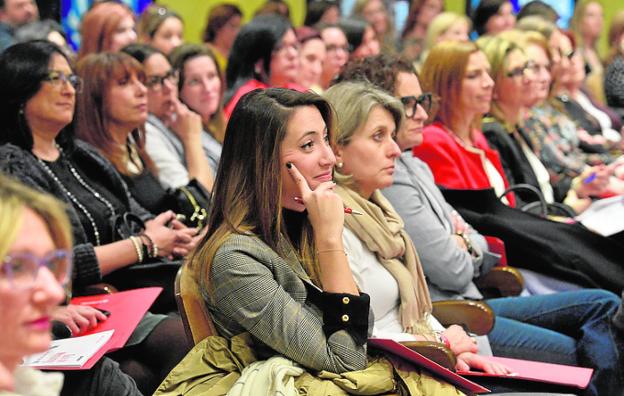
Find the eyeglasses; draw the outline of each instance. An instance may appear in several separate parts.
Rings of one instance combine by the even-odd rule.
[[[33,286],[41,267],[46,267],[55,277],[58,282],[63,286],[67,284],[70,278],[72,263],[71,256],[71,252],[66,250],[56,250],[51,252],[44,257],[40,258],[30,253],[19,253],[5,256],[0,267],[0,284],[6,280],[12,288],[19,289],[27,289]]]
[[[293,42],[295,43],[281,43],[276,46],[273,50],[273,53],[277,53],[284,52],[290,49],[294,50],[295,52],[299,52],[300,48],[300,44],[297,42]]]
[[[178,83],[178,74],[172,69],[167,72],[166,74],[161,76],[157,75],[148,76],[145,82],[145,86],[151,89],[159,89],[163,86],[165,81],[168,81],[174,85]]]
[[[551,69],[551,68],[550,64],[542,65],[544,64],[539,64],[533,61],[529,61],[526,65],[526,69],[531,72],[535,74],[537,74],[541,71],[545,71],[549,73],[550,73]]]
[[[326,51],[329,52],[338,52],[340,51],[348,53],[350,49],[348,45],[339,46],[339,45],[334,44],[330,44],[326,46]]]
[[[509,78],[514,78],[524,76],[526,71],[528,70],[528,65],[526,64],[522,66],[519,66],[505,73],[505,76]]]
[[[48,82],[54,86],[61,86],[62,83],[70,83],[77,93],[80,93],[82,89],[82,80],[79,76],[75,74],[71,74],[67,75],[64,72],[51,70],[42,80]]]
[[[570,60],[575,56],[577,50],[573,49],[566,53],[563,53],[560,49],[561,56],[565,56],[566,57]]]
[[[416,114],[417,110],[417,106],[420,105],[428,113],[431,109],[433,96],[432,93],[426,92],[417,97],[413,96],[409,96],[401,97],[400,100],[404,106],[405,116],[411,119]]]

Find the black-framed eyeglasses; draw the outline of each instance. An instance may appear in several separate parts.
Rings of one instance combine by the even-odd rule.
[[[12,288],[19,289],[27,289],[33,286],[36,280],[41,267],[46,267],[54,276],[59,283],[64,286],[68,283],[71,275],[72,261],[72,255],[71,251],[59,249],[51,252],[42,258],[27,252],[7,255],[0,264],[0,283],[7,282]]]
[[[80,93],[82,89],[82,79],[78,75],[74,74],[70,74],[68,75],[61,71],[50,70],[43,80],[55,86],[60,86],[64,83],[70,83],[77,93]]]
[[[175,85],[178,83],[178,74],[172,69],[163,75],[155,75],[147,76],[145,83],[145,86],[152,89],[159,89],[163,86],[165,81],[169,81],[171,83]]]
[[[404,107],[405,115],[406,117],[411,118],[416,114],[418,105],[419,105],[428,113],[431,109],[433,98],[432,93],[426,92],[417,97],[413,96],[409,96],[401,97],[400,99]]]

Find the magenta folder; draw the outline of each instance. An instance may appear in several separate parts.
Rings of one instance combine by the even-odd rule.
[[[501,376],[510,378],[528,380],[547,383],[558,384],[574,387],[581,389],[585,389],[588,385],[592,375],[593,369],[563,365],[553,364],[531,361],[497,357],[487,357],[487,359],[501,363],[506,365],[514,371],[514,375]],[[465,376],[481,376],[498,377],[498,375],[487,374],[483,372],[465,371],[459,371],[456,373]]]
[[[89,369],[94,366],[103,355],[123,347],[141,320],[162,290],[164,290],[160,287],[150,287],[119,292],[111,294],[98,295],[72,298],[71,304],[78,305],[87,305],[104,310],[109,311],[110,315],[107,320],[100,323],[94,328],[79,335],[82,336],[97,333],[108,330],[114,329],[114,333],[107,343],[81,367],[51,367],[48,369],[59,370],[82,370]]]

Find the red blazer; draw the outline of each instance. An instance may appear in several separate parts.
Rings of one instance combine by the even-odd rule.
[[[465,148],[457,137],[440,123],[436,122],[424,128],[422,144],[413,148],[413,155],[427,163],[433,173],[436,184],[451,189],[487,189],[492,187],[484,168],[481,155]],[[486,140],[481,131],[473,130],[474,146],[483,151],[486,157],[495,167],[503,179],[506,188],[509,186],[502,167],[498,153],[489,147]],[[515,199],[513,194],[508,194],[507,198],[511,207],[515,206]]]

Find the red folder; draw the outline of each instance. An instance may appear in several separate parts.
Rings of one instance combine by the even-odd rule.
[[[162,287],[150,287],[108,294],[72,298],[71,304],[78,305],[87,305],[110,312],[110,316],[105,321],[101,322],[94,328],[79,335],[82,336],[97,333],[108,330],[113,329],[114,333],[108,342],[81,367],[55,367],[50,369],[59,370],[83,370],[92,368],[104,354],[122,348],[128,339],[157,297],[162,291]]]
[[[486,357],[486,359],[498,362],[504,364],[512,369],[515,374],[504,376],[509,378],[529,380],[540,382],[565,385],[581,389],[585,389],[588,385],[594,369],[538,362],[498,357]],[[465,371],[458,371],[457,374],[468,376],[483,376],[496,377],[499,375],[488,374],[483,372]]]
[[[371,338],[368,341],[368,346],[377,348],[391,353],[417,365],[440,377],[448,382],[469,393],[486,393],[490,392],[488,389],[461,376],[399,343],[391,339]]]

